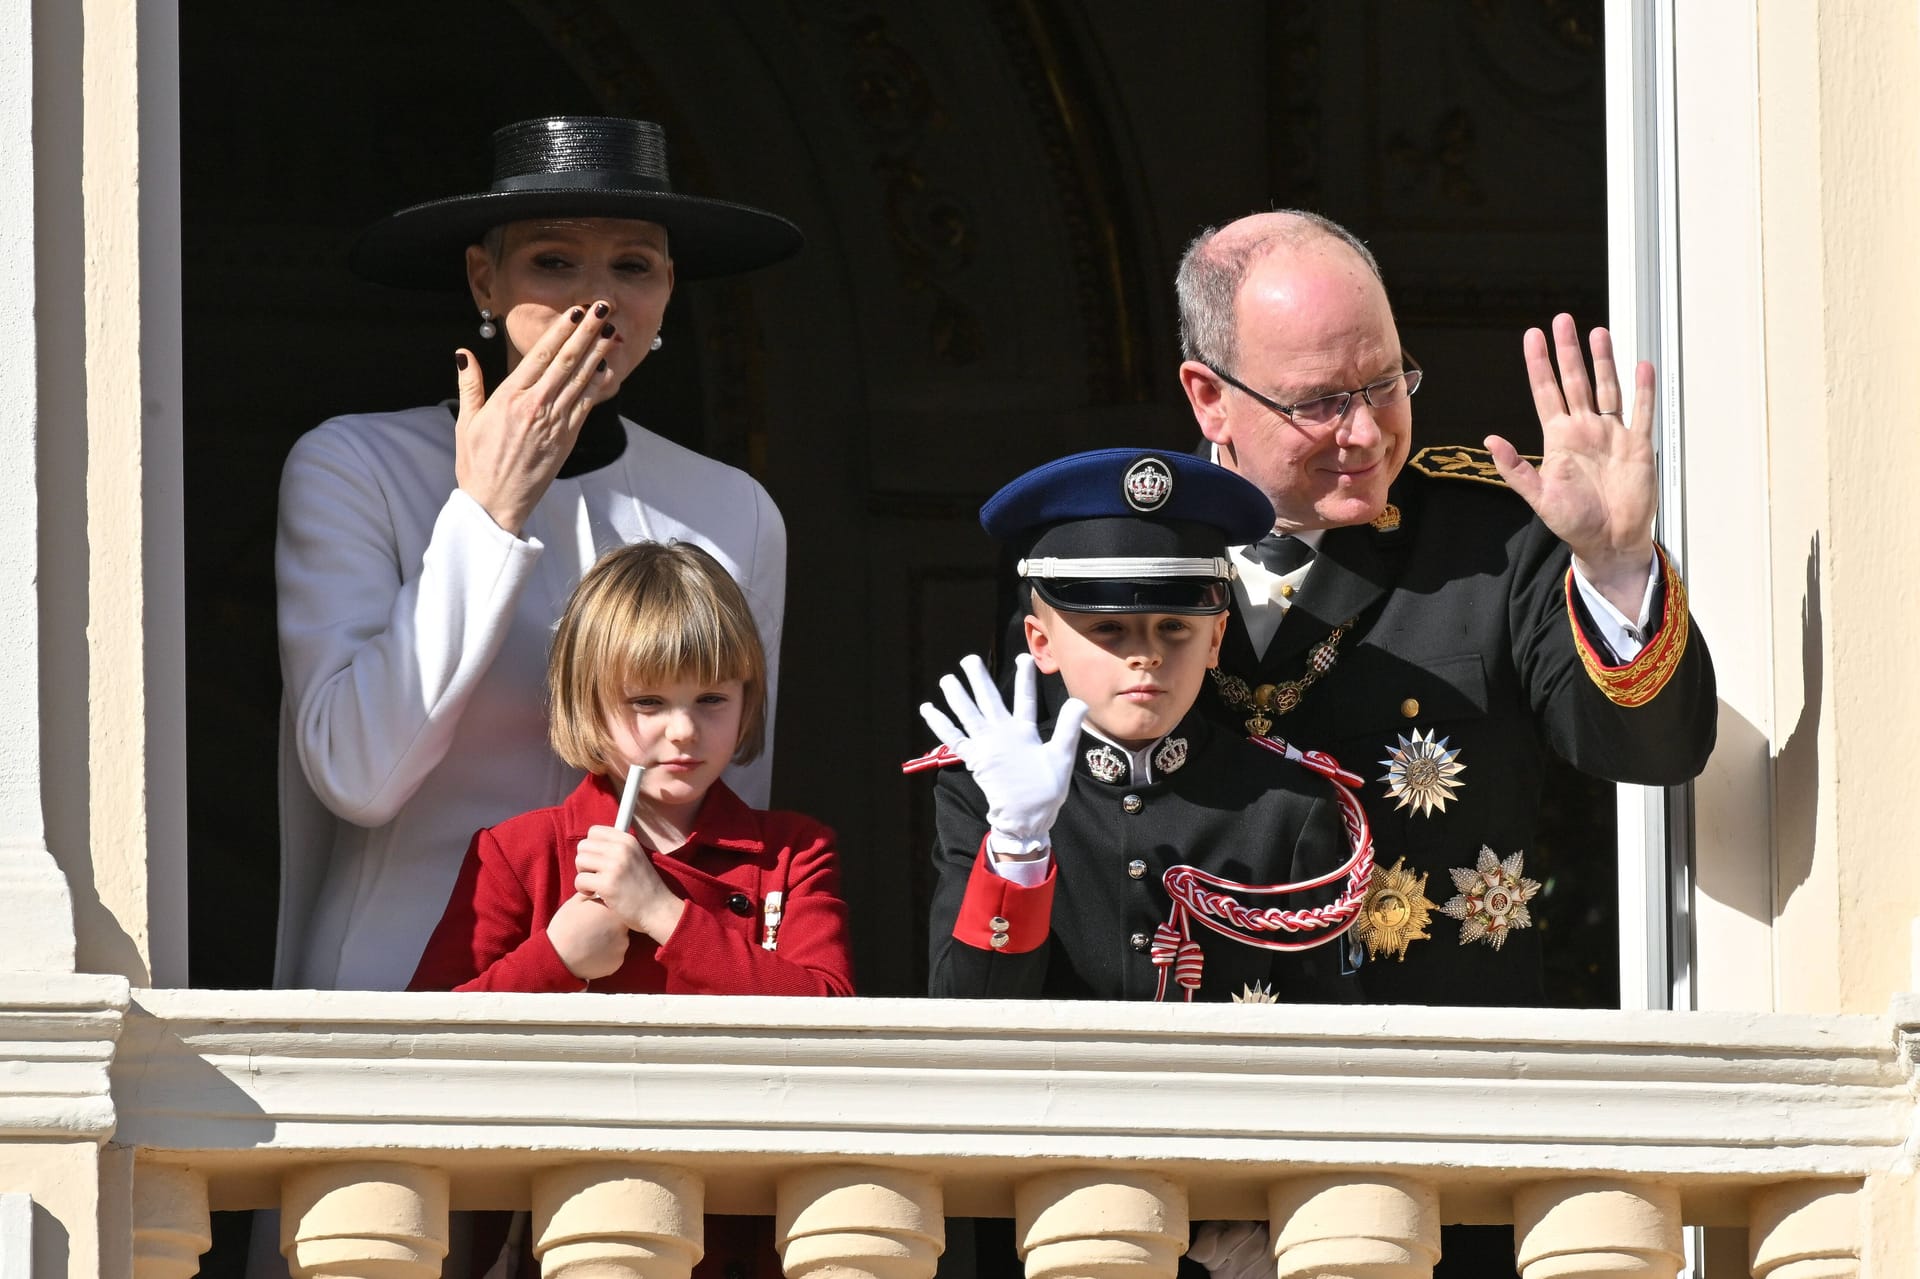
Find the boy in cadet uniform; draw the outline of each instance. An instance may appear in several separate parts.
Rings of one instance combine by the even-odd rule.
[[[1337,937],[1351,923],[1371,870],[1371,846],[1349,776],[1323,756],[1257,744],[1194,710],[1209,668],[1216,665],[1231,594],[1226,546],[1257,539],[1272,525],[1272,506],[1252,483],[1193,457],[1109,448],[1056,460],[1011,482],[981,509],[985,530],[1012,543],[1028,607],[1009,709],[978,656],[962,660],[967,686],[950,674],[941,681],[950,714],[923,704],[922,716],[945,745],[907,769],[944,766],[936,788],[938,881],[932,909],[930,993],[937,996],[1313,1001],[1348,999]],[[1070,696],[1050,723],[1036,723],[1035,670],[1060,676]]]

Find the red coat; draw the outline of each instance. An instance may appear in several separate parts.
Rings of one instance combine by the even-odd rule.
[[[847,909],[839,891],[833,831],[798,813],[750,809],[720,781],[706,795],[687,846],[675,855],[649,854],[670,889],[690,903],[665,945],[634,933],[621,969],[593,983],[593,990],[617,993],[852,995]],[[607,781],[589,775],[560,806],[536,810],[475,833],[448,904],[409,983],[413,990],[579,991],[588,985],[566,969],[546,936],[547,923],[574,890],[576,848],[591,826],[613,824],[619,799]],[[780,1279],[781,1267],[768,1218],[719,1217],[706,1220],[706,1254],[694,1270],[695,1279]],[[478,1272],[497,1254],[509,1214],[490,1214],[476,1229]],[[763,949],[765,896],[770,890],[784,893],[775,951]]]
[[[849,995],[853,992],[846,906],[840,895],[833,832],[799,813],[750,809],[721,782],[715,782],[698,811],[688,844],[675,855],[648,854],[668,887],[690,904],[664,945],[635,933],[621,969],[592,983],[594,990],[621,993]],[[588,985],[567,970],[547,938],[547,923],[574,891],[576,848],[591,826],[613,824],[619,800],[609,781],[589,775],[559,807],[534,810],[476,833],[449,901],[409,984],[415,990],[579,991]],[[766,894],[784,893],[776,950],[764,949]]]

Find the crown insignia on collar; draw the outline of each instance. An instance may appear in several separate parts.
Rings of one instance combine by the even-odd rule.
[[[1152,757],[1152,764],[1157,774],[1169,775],[1181,769],[1187,760],[1189,747],[1186,738],[1170,738],[1164,740]]]
[[[1126,758],[1109,745],[1103,744],[1086,751],[1085,760],[1089,771],[1096,780],[1110,784],[1121,780],[1129,774],[1129,764]]]
[[[1166,503],[1173,491],[1173,475],[1171,467],[1162,459],[1149,456],[1141,459],[1128,469],[1123,478],[1123,493],[1129,505],[1134,509],[1143,513],[1157,510]]]

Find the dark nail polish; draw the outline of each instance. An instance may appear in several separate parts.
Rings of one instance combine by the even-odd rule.
[[[604,318],[608,313],[608,305],[604,301],[596,304],[594,310],[595,317]]]
[[[456,362],[457,368],[461,371],[465,371],[468,366],[469,358],[466,352],[460,351],[456,353]]]
[[[615,327],[610,322],[603,324],[599,335],[603,339],[610,339],[614,336],[616,331]]]
[[[608,372],[608,365],[606,359],[601,359],[598,363],[596,371],[602,373]]]
[[[578,324],[583,320],[585,313],[583,309],[579,308],[574,308],[570,315],[571,322]]]

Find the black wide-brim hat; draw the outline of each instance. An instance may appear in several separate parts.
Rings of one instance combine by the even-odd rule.
[[[399,211],[365,231],[349,253],[349,268],[365,279],[404,288],[466,288],[464,249],[481,241],[490,228],[515,221],[556,217],[601,217],[645,220],[665,227],[676,279],[691,280],[734,274],[778,262],[797,252],[804,240],[798,228],[784,217],[746,205],[674,192],[669,181],[663,129],[652,121],[559,115],[504,126],[493,134],[493,178],[488,190],[429,201]]]

